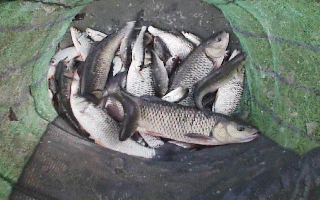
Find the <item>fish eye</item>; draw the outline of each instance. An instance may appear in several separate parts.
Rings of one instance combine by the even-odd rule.
[[[221,37],[217,37],[217,42],[220,42],[222,40]]]
[[[238,125],[237,128],[238,131],[244,131],[245,130],[245,126],[241,125]]]

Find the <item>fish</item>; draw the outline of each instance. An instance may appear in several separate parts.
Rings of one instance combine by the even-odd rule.
[[[72,113],[71,104],[70,106],[71,85],[73,79],[73,75],[75,70],[74,64],[75,66],[74,60],[72,60],[68,62],[66,61],[60,61],[57,67],[57,70],[56,79],[58,91],[56,96],[57,96],[58,107],[57,110],[58,114],[64,119],[76,130],[83,136],[87,136],[87,135],[81,128],[81,127],[76,119]]]
[[[166,61],[165,66],[165,67],[167,71],[168,77],[171,77],[172,74],[181,61],[178,57],[173,57],[175,56],[171,57]]]
[[[71,87],[71,91],[70,102],[73,113],[76,118],[83,129],[88,132],[95,143],[103,147],[126,154],[139,157],[148,158],[152,158],[157,155],[154,149],[142,146],[129,137],[126,141],[119,141],[119,135],[121,128],[118,122],[114,119],[104,110],[85,98],[79,94],[79,79],[75,74]]]
[[[78,52],[74,46],[59,50],[52,58],[50,62],[47,74],[47,80],[55,78],[56,68],[59,62],[63,60],[67,62],[71,61],[71,60],[76,58],[80,56],[79,52]]]
[[[233,86],[224,86],[227,84],[231,84],[230,80],[231,81],[233,82],[233,77],[238,75],[242,73],[242,69],[246,58],[246,54],[244,53],[240,53],[232,59],[224,63],[221,67],[214,71],[213,71],[205,77],[196,83],[194,87],[194,101],[197,107],[204,112],[207,116],[211,115],[211,112],[204,108],[202,102],[203,97],[207,94],[211,92],[215,92],[217,90],[219,91],[220,87],[226,87],[223,89],[231,89],[229,88]],[[217,94],[217,98],[220,95],[225,95],[220,93],[221,94]],[[219,101],[219,105],[224,103]],[[219,107],[219,109],[225,109]],[[236,77],[235,82],[238,78]],[[230,91],[228,92],[232,92],[234,91]],[[237,88],[238,86],[234,87]]]
[[[122,72],[126,71],[125,70],[125,67],[124,69],[123,64],[121,58],[119,56],[115,56],[113,59],[112,64],[113,64],[112,71],[112,75],[115,76],[119,73]]]
[[[81,94],[83,95],[90,96],[94,99],[101,99],[104,89],[114,57],[116,52],[120,46],[121,42],[127,31],[132,31],[130,30],[134,28],[135,22],[127,22],[126,26],[117,32],[112,34],[105,38],[100,42],[96,45],[92,47],[88,57],[85,62],[83,75],[81,79]]]
[[[133,48],[132,51],[132,61],[129,68],[127,76],[126,90],[130,93],[136,95],[136,96],[151,95],[155,95],[154,83],[154,79],[152,77],[152,71],[150,66],[148,62],[150,62],[150,58],[151,58],[149,50],[144,48],[143,41],[143,36],[147,28],[146,26],[143,26],[137,38]]]
[[[130,43],[132,39],[133,31],[135,29],[130,29],[130,30],[126,32],[124,36],[120,45],[119,54],[122,62],[122,66],[126,69],[128,69],[130,61],[129,59],[130,59],[129,53],[131,49],[130,47]]]
[[[219,88],[216,95],[216,99],[212,107],[212,112],[220,113],[228,115],[231,115],[236,109],[240,103],[242,97],[243,91],[244,74],[245,68],[241,67],[236,70],[232,71],[232,79],[227,82],[220,87]],[[240,53],[239,51],[235,50],[231,55],[229,60],[233,59],[236,55]]]
[[[163,62],[162,61],[155,52],[156,51],[151,50],[152,63],[151,66],[152,76],[154,79],[154,84],[155,92],[156,96],[161,97],[165,95],[168,89],[169,80],[167,72]]]
[[[172,57],[172,56],[169,50],[166,45],[159,36],[155,36],[153,39],[153,48],[156,53],[160,59],[164,62],[167,62],[168,59]]]
[[[135,131],[145,134],[157,137],[165,138],[181,142],[203,145],[220,145],[232,143],[239,143],[248,142],[258,137],[258,129],[242,120],[218,113],[213,113],[209,118],[200,110],[194,107],[184,106],[164,101],[160,99],[141,97],[137,97],[129,94],[122,90],[119,91],[121,92],[112,94],[112,97],[120,101],[124,105],[124,111],[126,114],[123,120],[126,125],[122,127],[120,138],[123,141],[132,136]]]
[[[153,36],[157,36],[165,43],[166,47],[169,51],[171,56],[178,57],[180,58],[178,59],[184,60],[194,48],[193,44],[186,39],[185,39],[183,35],[177,31],[174,32],[176,33],[172,33],[158,29],[152,26],[148,26],[148,32],[152,34]]]
[[[107,35],[99,31],[94,30],[90,28],[86,28],[86,33],[93,41],[98,42],[102,40],[106,37],[107,37]]]
[[[179,102],[179,104],[189,106],[195,106],[193,97],[194,89],[194,84],[209,74],[209,72],[218,68],[221,64],[223,60],[226,53],[226,49],[228,45],[229,39],[229,34],[224,31],[222,32],[216,33],[205,41],[194,50],[190,54],[178,67],[172,75],[170,79],[169,87],[168,92],[170,92],[177,88],[181,86],[188,89],[188,93],[187,97]]]
[[[74,27],[70,27],[71,36],[73,43],[75,47],[79,53],[83,61],[85,61],[87,56],[88,56],[92,43],[90,39],[88,38],[86,33],[81,33],[81,31]]]
[[[185,98],[188,94],[188,89],[183,87],[184,86],[179,86],[179,87],[172,91],[168,93],[164,96],[163,95],[162,100],[164,100],[172,103],[176,103],[180,101]]]
[[[201,38],[196,35],[186,31],[182,31],[181,33],[182,33],[184,37],[194,44],[195,46],[199,46],[201,44],[202,40]]]

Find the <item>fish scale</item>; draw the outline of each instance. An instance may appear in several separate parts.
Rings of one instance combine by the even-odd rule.
[[[238,75],[233,77],[230,81],[223,85],[219,88],[216,96],[217,96],[216,100],[212,108],[212,111],[215,112],[224,114],[228,115],[232,114],[240,103],[242,97],[243,89],[244,68],[242,68],[238,73]]]
[[[119,139],[120,127],[119,123],[112,118],[108,113],[91,102],[89,102],[86,98],[82,97],[77,93],[78,89],[78,81],[74,81],[72,84],[70,101],[73,113],[76,118],[80,124],[90,135],[95,142],[100,145],[106,148],[123,153],[136,156],[148,158],[152,158],[155,154],[155,150],[141,145],[136,142],[130,138],[125,141],[120,141]]]
[[[221,64],[224,58],[229,39],[229,34],[225,32],[221,32],[216,34],[204,42],[193,51],[181,64],[178,68],[176,72],[172,76],[171,81],[168,92],[170,92],[181,86],[190,90],[186,98],[179,102],[180,105],[191,106],[195,106],[194,99],[193,101],[194,84],[198,81],[205,77],[208,73],[214,69],[218,68]]]
[[[84,71],[81,82],[81,94],[94,94],[98,98],[102,97],[102,92],[104,89],[115,53],[120,46],[122,40],[125,36],[127,32],[134,28],[135,22],[128,22],[126,26],[118,32],[105,38],[100,42],[97,45],[93,46],[85,62]]]
[[[194,144],[209,145],[219,145],[231,143],[239,143],[251,141],[258,136],[257,134],[258,130],[251,125],[241,120],[230,117],[226,115],[215,113],[207,117],[205,113],[194,107],[184,106],[164,101],[155,97],[137,97],[123,91],[120,91],[120,93],[114,94],[113,97],[120,101],[123,105],[127,105],[124,108],[125,113],[129,113],[124,118],[123,122],[127,126],[123,126],[121,132],[121,138],[124,140],[132,136],[135,131],[139,131],[140,133],[158,137],[166,138],[181,142]]]
[[[158,135],[160,136],[173,139],[179,141],[190,143],[199,143],[199,141],[195,141],[194,139],[184,136],[184,134],[191,133],[200,133],[205,136],[210,136],[212,128],[212,125],[216,123],[216,117],[207,118],[203,113],[195,108],[186,107],[182,106],[173,106],[170,104],[153,102],[142,100],[142,103],[140,107],[140,116],[141,120],[139,123],[139,127],[147,127],[145,130],[158,133],[163,133],[163,135]],[[203,144],[209,144],[204,142]]]

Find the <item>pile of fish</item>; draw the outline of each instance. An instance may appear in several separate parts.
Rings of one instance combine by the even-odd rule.
[[[123,28],[109,35],[88,28],[84,34],[72,26],[70,30],[74,46],[58,51],[52,59],[48,70],[49,92],[55,107],[60,116],[66,120],[83,136],[106,148],[131,155],[148,158],[156,157],[160,146],[166,143],[171,143],[189,149],[198,147],[248,142],[258,137],[258,130],[242,120],[229,116],[235,111],[242,97],[244,74],[244,63],[247,55],[236,50],[230,54],[227,49],[229,41],[229,35],[226,31],[215,33],[204,41],[194,34],[183,31],[165,31],[150,25],[145,25],[130,21]]]

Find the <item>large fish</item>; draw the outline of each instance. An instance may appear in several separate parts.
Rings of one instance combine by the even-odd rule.
[[[243,73],[242,69],[246,58],[246,53],[240,53],[232,59],[224,64],[218,69],[212,72],[207,76],[201,80],[196,83],[194,87],[194,100],[197,107],[204,112],[205,112],[208,117],[212,113],[203,107],[202,100],[205,95],[211,92],[216,92],[218,89],[217,98],[222,98],[218,96],[229,95],[227,94],[219,93],[220,88],[223,87],[223,89],[229,93],[236,92],[237,95],[239,93],[230,89],[232,88],[239,89],[239,85],[238,87],[237,84],[238,79],[243,79]],[[220,108],[221,104],[227,105],[234,102],[234,99],[229,99],[223,98],[223,99],[229,102],[224,104],[220,99],[218,104],[214,103],[215,108],[228,111],[228,113],[222,113],[225,114],[230,114],[229,112],[233,111],[236,106],[231,108],[230,107],[226,108],[221,107]],[[234,84],[235,81],[235,87],[229,84]],[[242,94],[242,89],[240,89],[240,90]],[[237,96],[232,98],[238,97]],[[241,94],[240,97],[241,99]]]
[[[83,97],[79,95],[78,91],[79,85],[79,81],[75,78],[72,84],[71,89],[71,93],[70,102],[73,113],[76,118],[80,124],[90,135],[93,140],[98,144],[106,148],[123,153],[130,155],[142,157],[147,158],[151,158],[156,155],[155,150],[150,148],[145,147],[139,144],[130,138],[125,141],[119,141],[120,125],[105,111]]]
[[[248,142],[254,139],[258,136],[258,130],[251,125],[239,119],[232,118],[222,114],[215,113],[208,117],[201,111],[196,108],[179,105],[160,100],[151,101],[146,99],[133,96],[121,90],[121,93],[112,94],[112,96],[120,101],[124,106],[124,110],[126,114],[123,120],[126,125],[123,128],[120,134],[120,140],[124,140],[132,136],[132,135],[136,130],[143,134],[175,140],[181,142],[204,145],[220,145],[232,143],[239,143]]]
[[[226,32],[220,32],[215,34],[196,48],[179,66],[174,73],[170,79],[169,89],[168,91],[170,92],[181,87],[188,89],[188,94],[186,98],[179,102],[179,104],[189,106],[194,106],[193,93],[194,90],[193,85],[198,81],[205,77],[211,71],[219,67],[223,60],[226,53],[226,49],[228,45],[229,39],[229,34]]]
[[[193,44],[186,39],[182,34],[176,31],[175,34],[158,29],[152,26],[148,26],[148,33],[149,31],[152,35],[157,36],[164,42],[166,47],[169,51],[172,57],[178,57],[182,60],[185,59],[188,55],[194,48]]]
[[[136,95],[136,96],[151,95],[155,95],[154,83],[154,79],[152,77],[152,72],[149,61],[151,57],[149,50],[144,48],[143,39],[143,37],[147,27],[143,26],[137,38],[133,48],[132,51],[132,61],[129,68],[127,76],[126,90],[130,93]]]
[[[127,25],[116,33],[113,34],[105,38],[100,42],[96,45],[92,47],[88,57],[86,60],[84,67],[84,74],[81,80],[81,94],[86,95],[92,95],[92,98],[96,99],[100,99],[105,86],[115,53],[119,48],[122,40],[128,31],[131,31],[134,27],[135,22],[127,22]]]

